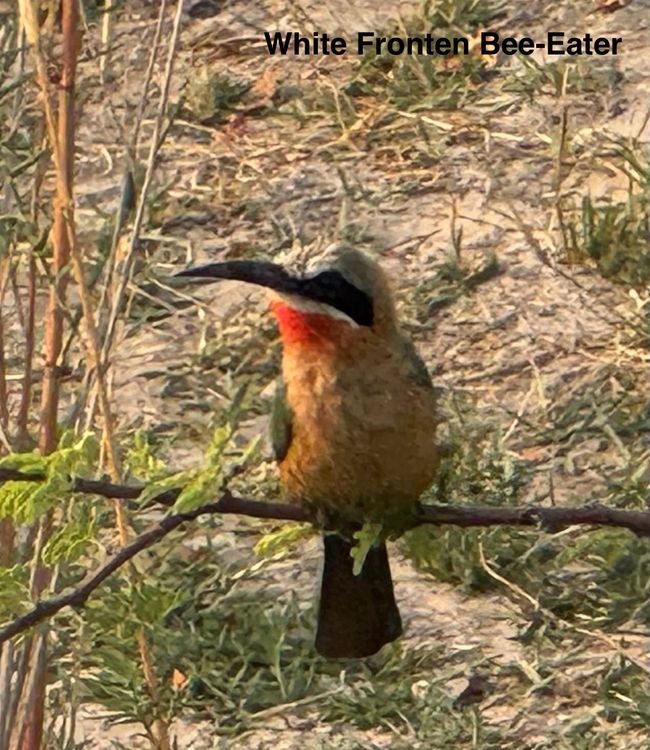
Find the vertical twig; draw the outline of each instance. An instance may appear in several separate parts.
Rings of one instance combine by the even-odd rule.
[[[132,260],[137,246],[140,229],[143,221],[147,197],[153,176],[157,156],[161,143],[160,135],[166,111],[182,15],[183,0],[178,0],[168,52],[158,112],[151,138],[149,156],[143,184],[141,190],[128,249],[121,265],[119,282],[113,299],[103,340],[101,354],[97,354],[95,361],[95,376],[100,404],[106,396],[103,378],[109,359],[117,320],[123,305],[126,288],[131,278]],[[159,750],[167,750],[171,747],[167,723],[158,713],[158,686],[153,661],[144,631],[140,630],[137,637],[144,676],[155,711],[153,725],[153,738]],[[134,161],[139,137],[139,130],[155,61],[155,56],[161,32],[165,9],[165,0],[162,0],[154,40],[154,45],[145,80],[145,89],[140,103],[132,145]],[[116,503],[116,517],[122,543],[126,543],[127,524],[120,504]],[[110,441],[106,440],[105,445],[107,453],[110,449]],[[115,254],[118,242],[115,242]],[[111,283],[109,279],[105,288]]]
[[[118,287],[112,304],[102,349],[102,361],[106,362],[110,352],[118,316],[124,302],[126,288],[131,278],[133,256],[138,244],[139,234],[143,221],[148,193],[152,180],[156,162],[156,158],[160,147],[160,136],[162,125],[166,112],[170,86],[182,16],[183,0],[178,0],[169,47],[159,105],[158,113],[154,125],[154,131],[151,137],[150,148],[146,171],[138,202],[129,246],[122,265]]]
[[[17,712],[15,728],[19,730],[14,740],[9,746],[11,750],[38,750],[41,746],[44,717],[44,689],[47,671],[47,627],[43,627],[42,631],[32,640],[31,649],[25,652],[30,656],[25,668],[29,664],[30,671]]]
[[[16,444],[19,450],[28,449],[28,419],[32,393],[33,360],[35,341],[34,337],[35,329],[36,283],[36,268],[33,245],[29,250],[28,269],[28,306],[26,323],[25,338],[24,368],[19,408],[17,418]]]
[[[28,40],[33,49],[46,126],[56,173],[56,189],[52,235],[55,278],[51,287],[45,330],[45,353],[39,437],[39,447],[42,453],[49,453],[56,447],[59,392],[58,361],[62,344],[64,313],[70,255],[67,209],[72,193],[74,154],[74,90],[77,52],[79,47],[78,28],[78,0],[61,0],[63,43],[61,76],[58,91],[58,121],[56,121],[50,97],[46,63],[41,48],[41,34],[33,0],[19,0],[21,20]],[[42,741],[47,671],[47,632],[45,629],[33,644],[29,678],[23,692],[16,724],[13,747],[23,750],[39,750]],[[37,559],[35,563],[33,595],[38,596],[48,575]],[[49,534],[51,518],[49,514],[41,519],[38,539]]]
[[[111,34],[114,9],[114,4],[113,0],[104,0],[103,12],[101,30],[102,53],[99,60],[99,75],[100,83],[103,87],[106,81],[106,69],[109,59],[109,50]]]
[[[9,258],[5,258],[0,261],[0,426],[5,429],[8,427],[9,418],[8,403],[8,396],[6,376],[4,340],[3,308],[7,281],[9,273]]]
[[[158,53],[166,8],[166,0],[161,0],[148,63],[134,125],[131,141],[127,148],[127,174],[121,198],[121,204],[124,203],[125,194],[129,187],[128,181],[130,175],[131,182],[135,182],[136,174],[137,153],[139,144],[140,131]],[[115,228],[112,240],[110,252],[106,265],[105,282],[102,289],[98,308],[101,314],[104,309],[108,292],[111,286],[114,271],[119,240],[123,227],[122,215],[124,206],[120,205],[116,218]],[[135,194],[135,183],[132,188]]]

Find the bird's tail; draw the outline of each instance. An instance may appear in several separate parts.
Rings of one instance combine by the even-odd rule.
[[[353,574],[353,559],[350,554],[353,544],[340,536],[332,534],[324,536],[324,564],[315,648],[321,655],[331,658],[361,658],[374,654],[384,645],[396,639],[402,632],[401,617],[395,601],[387,550],[384,543],[370,548],[359,576]]]

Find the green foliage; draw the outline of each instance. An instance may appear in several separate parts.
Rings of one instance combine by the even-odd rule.
[[[648,694],[648,675],[636,666],[623,657],[616,657],[611,665],[600,686],[600,695],[607,720],[611,722],[618,721],[624,721],[647,732],[650,728],[650,698]]]
[[[166,557],[156,571],[157,581],[137,603],[124,580],[100,600],[93,600],[84,615],[84,647],[80,659],[82,699],[103,704],[113,722],[136,721],[151,723],[151,704],[140,673],[134,667],[132,640],[138,627],[145,626],[159,675],[160,705],[165,716],[185,715],[211,720],[210,732],[237,738],[243,732],[266,724],[269,715],[291,711],[303,700],[320,721],[366,728],[389,726],[400,732],[417,726],[417,740],[452,738],[458,747],[470,746],[474,725],[473,711],[454,711],[452,697],[444,687],[450,670],[440,671],[450,657],[437,648],[408,649],[394,643],[372,659],[343,664],[321,659],[312,651],[314,608],[301,606],[295,594],[260,585],[260,562],[243,569],[207,546],[195,552],[190,561],[175,555]],[[184,677],[180,686],[172,677],[176,673]],[[491,732],[480,730],[479,737],[489,737]]]
[[[257,461],[260,439],[258,435],[242,445],[237,446],[235,438],[237,425],[246,391],[246,386],[237,389],[232,398],[227,413],[220,415],[221,423],[214,429],[211,440],[205,451],[205,460],[202,467],[189,469],[166,476],[161,476],[164,466],[163,462],[153,455],[148,437],[141,435],[136,437],[133,448],[129,453],[128,464],[131,469],[143,475],[149,474],[153,479],[144,489],[138,500],[143,506],[159,495],[172,490],[180,490],[173,506],[173,512],[187,512],[210,500],[216,501],[229,479]]]
[[[463,585],[470,590],[483,592],[502,588],[502,584],[492,577],[481,559],[481,551],[490,566],[506,579],[520,586],[546,609],[563,619],[588,623],[588,627],[611,629],[631,619],[650,623],[650,544],[626,530],[605,528],[597,531],[577,529],[555,533],[501,526],[484,529],[434,528],[423,526],[410,531],[401,542],[405,552],[417,566],[444,581]],[[528,478],[524,464],[511,456],[501,440],[493,435],[489,437],[490,426],[474,419],[466,412],[464,425],[451,424],[452,451],[444,462],[430,497],[437,502],[497,505],[516,505]],[[607,504],[635,508],[645,507],[646,486],[645,460],[638,460],[635,453],[630,453],[626,474],[610,483],[611,498],[604,499]],[[554,425],[552,441],[556,445],[575,440],[577,422],[587,431],[591,423],[581,407],[573,411],[559,401],[548,416]],[[599,413],[598,400],[608,394],[600,394],[599,383],[594,383],[587,403],[595,418]],[[619,427],[632,419],[628,410],[627,418]]]
[[[481,564],[479,543],[483,545],[492,563],[500,570],[520,567],[520,558],[531,546],[539,534],[535,532],[499,527],[481,530],[450,527],[434,528],[422,526],[409,532],[403,540],[404,550],[417,566],[448,582],[460,583],[474,590],[484,591],[497,586]],[[430,497],[435,502],[496,505],[514,505],[526,478],[525,466],[507,452],[498,434],[488,435],[489,426],[474,426],[475,432],[469,433],[465,426],[452,437],[453,448],[441,464],[436,484],[432,489]]]
[[[279,529],[263,534],[259,541],[255,544],[255,553],[263,557],[269,557],[288,550],[292,548],[296,543],[303,539],[318,533],[311,524],[299,523],[289,523],[284,525]]]
[[[212,442],[207,452],[205,465],[199,469],[187,469],[150,482],[140,495],[139,501],[144,506],[157,496],[174,489],[182,489],[174,505],[174,511],[179,512],[187,511],[197,507],[211,498],[216,498],[223,484],[223,476],[221,462],[222,453],[233,434],[229,427],[218,427],[213,435]]]
[[[650,234],[650,206],[649,202],[650,172],[646,153],[640,151],[638,144],[621,139],[610,144],[615,150],[618,158],[617,166],[627,174],[629,180],[627,198],[623,201],[613,201],[608,198],[595,199],[583,194],[578,211],[570,201],[564,200],[559,207],[559,212],[564,243],[565,260],[570,263],[583,263],[588,260],[593,261],[602,275],[638,289],[645,289],[650,281],[650,254],[648,250],[648,238]]]
[[[647,245],[650,229],[647,190],[637,193],[631,190],[627,201],[614,203],[609,200],[594,200],[589,196],[583,196],[579,219],[568,226],[567,245],[567,256],[573,263],[588,258],[593,260],[602,274],[639,289],[645,288],[650,280],[650,258]]]
[[[543,94],[547,94],[558,97],[568,94],[585,94],[590,95],[608,93],[613,99],[622,77],[620,71],[607,62],[599,64],[588,58],[562,58],[556,62],[547,60],[542,64],[533,57],[517,55],[517,65],[512,66],[506,73],[506,77],[503,83],[503,90],[524,94],[531,101]]]
[[[435,268],[435,273],[423,278],[413,290],[409,305],[412,309],[412,316],[423,323],[429,320],[442,309],[449,307],[464,296],[474,293],[480,286],[503,273],[503,268],[495,255],[490,253],[482,259],[479,268],[468,268],[462,261],[462,229],[452,237],[453,253]]]
[[[131,475],[142,480],[156,480],[164,475],[166,468],[166,464],[156,453],[152,435],[150,431],[141,429],[136,431],[133,436],[133,444],[125,451],[125,470]]]
[[[361,58],[357,74],[344,91],[351,96],[368,95],[380,97],[384,101],[387,97],[399,110],[410,110],[424,105],[428,108],[445,109],[458,109],[472,93],[475,86],[484,76],[484,62],[480,56],[462,55],[455,57],[420,55],[391,56],[384,49],[378,54],[374,49],[368,52]],[[486,24],[497,12],[493,6],[483,0],[443,0],[434,3],[426,0],[411,17],[376,35],[388,37],[420,37],[429,32],[436,37],[452,37],[461,35],[460,30],[469,35]]]
[[[617,529],[601,529],[572,539],[570,545],[563,544],[561,537],[548,545],[548,560],[543,569],[545,574],[537,593],[540,603],[556,614],[566,619],[579,618],[588,622],[590,627],[609,629],[621,625],[631,619],[650,625],[650,546],[646,540],[634,537],[628,531]],[[527,574],[532,586],[540,571],[532,569]],[[531,560],[526,555],[523,560],[528,569]]]
[[[71,562],[80,558],[89,546],[95,542],[97,533],[97,525],[94,518],[74,518],[69,521],[60,525],[48,540],[43,550],[42,559],[45,565],[52,566],[61,561]]]
[[[363,567],[367,555],[371,548],[380,540],[383,529],[382,523],[364,523],[363,527],[352,535],[356,542],[350,553],[354,561],[353,566],[353,571],[354,575],[359,575]]]
[[[29,599],[29,586],[28,571],[26,566],[19,565],[15,565],[11,567],[0,567],[0,613],[8,615],[14,615],[19,611],[27,610]]]
[[[305,695],[315,679],[308,623],[313,615],[300,610],[294,597],[277,597],[276,593],[242,582],[241,572],[215,561],[214,551],[207,549],[197,553],[190,563],[171,556],[158,567],[156,581],[136,595],[126,587],[112,592],[102,601],[94,601],[87,614],[86,636],[90,645],[83,659],[87,677],[83,678],[84,699],[100,702],[114,713],[114,719],[127,718],[147,721],[150,709],[149,700],[140,675],[125,654],[133,651],[133,637],[138,626],[144,626],[152,644],[159,674],[162,679],[160,700],[164,711],[172,713],[184,708],[197,710],[220,719],[219,733],[230,733],[247,725],[255,712]],[[187,676],[188,684],[181,693],[171,684],[174,669]]]
[[[222,463],[223,454],[232,437],[232,429],[229,425],[216,429],[211,442],[206,452],[206,463],[202,470],[184,487],[175,503],[174,509],[177,513],[190,510],[205,502],[206,496],[210,495],[213,497],[218,494],[223,486],[224,478]]]
[[[216,427],[210,443],[206,450],[206,460],[204,466],[199,469],[188,469],[150,482],[138,498],[143,506],[157,496],[169,490],[182,488],[173,508],[174,512],[185,512],[193,509],[210,499],[216,499],[228,475],[228,471],[231,467],[225,459],[225,452],[229,448],[233,435],[233,424]],[[238,466],[244,466],[251,462],[256,453],[258,442],[256,438],[248,444],[245,449],[236,454],[239,461]]]
[[[9,516],[19,523],[31,523],[43,513],[50,509],[62,504],[66,496],[71,490],[71,476],[84,476],[95,470],[100,447],[94,433],[87,433],[78,439],[70,430],[61,436],[57,449],[46,457],[35,452],[10,454],[0,460],[0,466],[17,469],[26,473],[45,473],[45,481],[27,482],[9,481],[0,486],[0,517]]]
[[[208,68],[202,67],[200,69],[194,70],[188,80],[185,96],[187,106],[193,118],[203,123],[219,121],[232,112],[248,91],[251,85],[249,81],[238,79],[225,72],[213,73]]]

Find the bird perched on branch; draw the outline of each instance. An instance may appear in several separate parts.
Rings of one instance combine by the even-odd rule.
[[[353,532],[368,522],[394,528],[415,509],[417,499],[433,480],[440,456],[434,438],[436,423],[436,398],[428,372],[410,340],[400,332],[391,291],[383,270],[370,256],[347,245],[333,245],[303,273],[293,273],[278,264],[245,260],[214,263],[184,271],[177,275],[207,279],[234,279],[263,286],[270,290],[270,307],[277,320],[283,347],[282,378],[272,415],[272,442],[286,499],[309,507],[324,530],[324,562],[315,649],[330,658],[370,656],[402,633],[401,619],[395,600],[386,546],[381,538],[370,548],[358,576],[353,569]]]

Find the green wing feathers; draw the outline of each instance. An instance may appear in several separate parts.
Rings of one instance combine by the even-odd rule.
[[[270,431],[271,433],[271,442],[274,455],[278,462],[282,462],[287,454],[291,443],[292,435],[292,425],[293,417],[291,409],[288,404],[286,398],[286,391],[284,383],[280,377],[277,383],[276,392],[271,413]]]
[[[423,387],[433,387],[432,379],[424,362],[421,358],[412,342],[407,338],[403,336],[402,341],[403,354],[405,358],[411,365],[411,376],[416,383]]]

